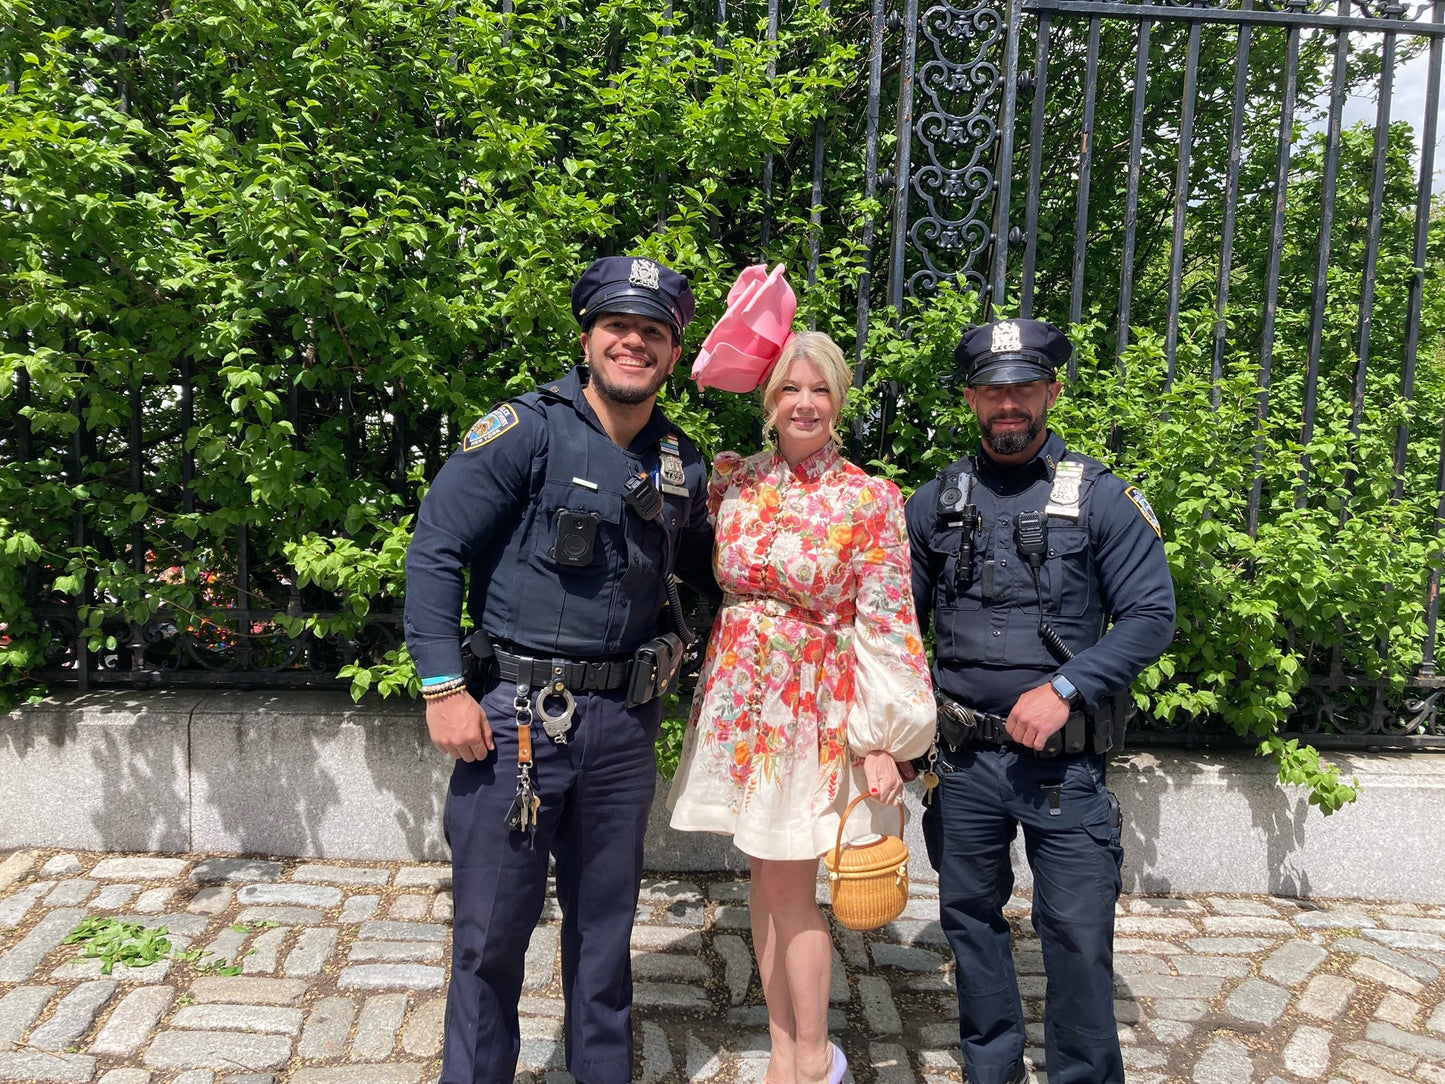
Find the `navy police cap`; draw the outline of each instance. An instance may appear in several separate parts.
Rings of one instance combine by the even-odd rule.
[[[695,301],[687,277],[647,257],[611,256],[596,260],[581,276],[570,293],[574,315],[584,330],[588,330],[599,315],[605,312],[621,312],[645,315],[667,323],[679,339],[695,311]]]
[[[1052,323],[1031,319],[1009,319],[974,327],[964,333],[954,353],[955,361],[970,386],[996,384],[1023,383],[1040,380],[1056,381],[1059,368],[1067,362],[1072,352],[1072,346],[1066,335]]]

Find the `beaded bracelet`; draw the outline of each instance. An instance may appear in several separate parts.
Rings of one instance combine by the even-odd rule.
[[[466,684],[463,678],[458,678],[429,687],[424,688],[422,692],[423,699],[429,702],[442,699],[466,690]]]

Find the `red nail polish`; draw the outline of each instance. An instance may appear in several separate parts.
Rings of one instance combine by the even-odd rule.
[[[871,788],[870,793],[875,796],[879,793],[877,788]]]

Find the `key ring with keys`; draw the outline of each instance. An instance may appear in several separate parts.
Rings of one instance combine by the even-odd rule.
[[[528,688],[520,683],[514,696],[514,709],[516,713],[516,720],[519,728],[530,726],[533,718]]]

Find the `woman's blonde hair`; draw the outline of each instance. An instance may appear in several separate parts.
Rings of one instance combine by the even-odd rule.
[[[835,425],[845,406],[853,375],[840,347],[825,332],[807,331],[794,336],[783,350],[763,385],[762,394],[765,434],[776,427],[777,402],[793,364],[802,357],[810,360],[818,369],[838,410],[829,423],[829,438],[835,441],[840,440]]]

